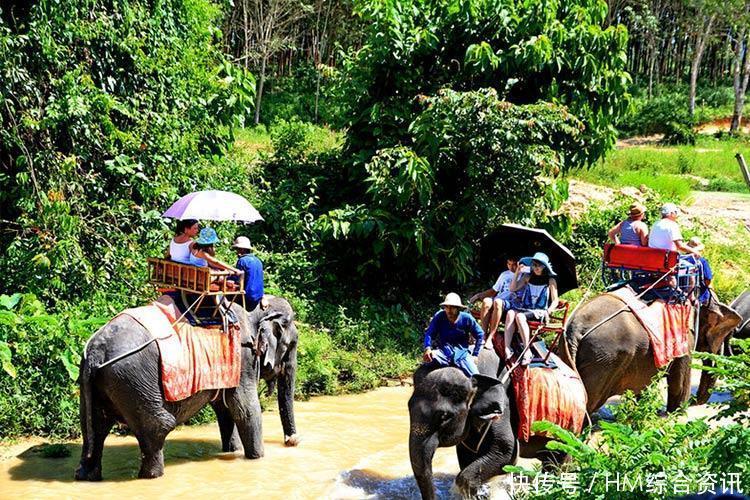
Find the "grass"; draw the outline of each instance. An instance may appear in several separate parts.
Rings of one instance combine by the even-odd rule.
[[[262,124],[251,128],[240,129],[235,132],[235,147],[251,159],[256,156],[259,151],[271,151],[271,131]],[[343,140],[343,134],[325,127],[310,125],[309,130],[309,151],[313,152],[329,150],[341,144]]]
[[[739,152],[750,160],[750,143],[740,139],[718,139],[708,136],[700,136],[695,146],[649,146],[627,147],[613,151],[606,158],[587,169],[581,169],[573,173],[573,177],[588,182],[615,187],[633,186],[638,187],[643,184],[676,201],[683,201],[689,194],[690,190],[723,191],[730,192],[746,192],[747,188],[734,155]]]
[[[701,235],[705,246],[704,255],[711,265],[714,275],[712,285],[722,301],[729,303],[746,289],[750,288],[750,238],[747,230],[740,225],[733,227],[728,224],[723,234],[727,237],[719,241],[710,234]]]

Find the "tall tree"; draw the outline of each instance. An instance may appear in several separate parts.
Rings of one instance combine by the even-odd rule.
[[[688,28],[693,34],[695,38],[695,42],[690,70],[689,111],[691,118],[694,114],[695,110],[695,101],[697,85],[697,81],[700,65],[707,43],[712,35],[716,20],[718,16],[719,5],[710,0],[689,0],[691,14],[686,19]]]
[[[734,133],[738,131],[741,125],[743,111],[746,92],[750,78],[750,54],[747,49],[750,47],[750,32],[748,29],[748,23],[750,20],[750,3],[741,6],[745,10],[736,18],[737,35],[734,41],[733,76],[733,81],[734,95],[735,99],[732,118],[730,126],[730,133]]]
[[[255,64],[258,74],[254,121],[254,125],[259,123],[264,88],[270,59],[276,54],[292,45],[296,37],[296,24],[312,12],[312,7],[301,0],[242,0],[235,3],[225,35],[229,48],[233,48],[238,61],[242,61],[246,68],[251,61]]]

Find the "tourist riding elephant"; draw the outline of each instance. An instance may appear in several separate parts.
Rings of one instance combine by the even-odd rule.
[[[152,340],[152,334],[128,314],[115,317],[89,340],[80,369],[80,410],[83,444],[81,460],[74,477],[79,480],[101,481],[101,462],[104,441],[116,420],[126,423],[137,438],[141,452],[140,478],[154,478],[164,474],[163,447],[167,434],[194,415],[207,404],[211,403],[219,416],[223,447],[230,447],[231,424],[236,426],[247,459],[263,457],[261,409],[258,396],[259,368],[256,360],[263,363],[262,373],[276,373],[280,383],[279,401],[284,430],[289,438],[295,434],[292,404],[296,359],[297,332],[294,327],[292,310],[284,299],[275,299],[265,311],[259,308],[247,313],[239,304],[232,304],[231,311],[236,315],[240,331],[241,371],[239,387],[225,390],[218,398],[216,390],[204,390],[178,402],[166,401],[162,390],[159,347]],[[131,353],[105,366],[116,357]]]
[[[410,416],[409,451],[412,469],[423,499],[435,499],[432,469],[432,460],[437,447],[457,446],[457,454],[461,471],[455,481],[462,493],[472,496],[483,483],[493,476],[501,474],[504,466],[515,462],[519,454],[525,457],[540,457],[547,461],[557,458],[544,451],[547,439],[534,437],[520,447],[516,438],[518,425],[515,409],[514,398],[510,396],[510,381],[502,382],[494,377],[498,372],[500,360],[492,350],[481,350],[478,366],[480,374],[469,379],[461,370],[453,367],[434,369],[424,365],[414,373],[414,390],[408,404]],[[486,436],[482,439],[486,425],[490,425]]]
[[[296,431],[293,408],[297,359],[298,332],[294,323],[294,313],[288,302],[281,297],[267,296],[268,306],[262,316],[258,327],[261,370],[260,375],[267,385],[267,395],[272,394],[274,387],[278,385],[277,397],[284,438],[285,446],[295,446],[300,442]],[[222,404],[214,404],[213,407],[217,415],[222,441],[222,450],[226,452],[237,451],[241,446],[241,441],[235,424],[227,408]]]
[[[623,302],[611,295],[602,294],[582,305],[571,317],[565,332],[566,342],[561,343],[559,355],[565,362],[578,371],[588,394],[588,409],[590,413],[598,409],[612,396],[621,394],[628,390],[638,393],[649,384],[658,371],[654,361],[654,353],[649,340],[649,335],[636,317],[628,310],[623,308]],[[709,306],[701,308],[697,350],[717,353],[725,338],[740,321],[739,315],[728,306],[713,301]],[[689,400],[691,388],[691,354],[672,360],[667,372],[668,390],[667,411],[674,411]],[[690,353],[694,346],[694,337],[690,334]]]

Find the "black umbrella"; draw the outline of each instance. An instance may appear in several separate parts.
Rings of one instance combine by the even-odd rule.
[[[546,230],[528,227],[516,224],[504,224],[482,240],[480,252],[480,270],[483,275],[491,274],[495,277],[505,269],[505,256],[515,256],[519,258],[530,256],[537,252],[544,252],[550,259],[553,268],[557,275],[558,294],[562,294],[578,287],[576,271],[576,259],[570,250],[552,237]]]

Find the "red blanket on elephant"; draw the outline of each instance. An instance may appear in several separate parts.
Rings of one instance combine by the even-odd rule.
[[[693,309],[689,303],[681,304],[668,304],[660,300],[647,304],[639,299],[630,287],[624,287],[609,293],[622,301],[636,317],[648,333],[651,346],[653,350],[655,364],[658,369],[666,366],[672,359],[687,355],[690,351],[690,333]]]
[[[533,422],[545,420],[577,434],[581,432],[586,411],[587,395],[580,377],[553,353],[550,357],[558,368],[550,368],[539,366],[519,366],[514,370],[512,379],[519,418],[518,439],[527,442],[532,435],[531,426]]]
[[[171,297],[163,296],[150,305],[126,310],[121,313],[129,315],[150,332],[155,338],[160,351],[161,363],[161,376],[165,399],[169,401],[179,401],[203,390],[212,389],[231,388],[239,385],[241,367],[240,356],[240,336],[238,327],[230,327],[228,334],[220,329],[209,329],[192,326],[184,319],[177,321],[180,315]]]

